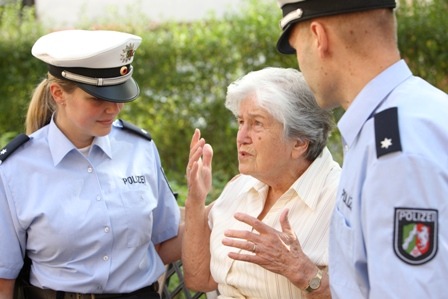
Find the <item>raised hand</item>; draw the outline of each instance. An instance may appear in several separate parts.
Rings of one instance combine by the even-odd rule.
[[[201,136],[200,129],[196,129],[192,137],[190,145],[189,161],[187,167],[186,174],[188,185],[188,199],[201,200],[204,205],[207,194],[211,191],[212,184],[212,164],[213,150],[210,144],[206,144],[204,139]]]

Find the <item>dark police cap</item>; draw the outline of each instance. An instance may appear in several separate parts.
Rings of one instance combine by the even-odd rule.
[[[123,103],[134,100],[139,94],[139,87],[132,77],[133,71],[132,63],[136,49],[141,44],[141,37],[126,33],[106,30],[63,30],[44,35],[35,42],[32,49],[32,55],[48,64],[49,73],[58,78],[74,82],[83,90],[93,96],[106,101]]]
[[[288,40],[291,29],[295,23],[319,17],[335,15],[381,8],[395,8],[396,4],[395,0],[298,0],[277,0],[279,6],[282,10],[283,17],[280,23],[283,32],[278,41],[277,46],[278,51],[284,54],[294,54],[295,50],[290,45]]]

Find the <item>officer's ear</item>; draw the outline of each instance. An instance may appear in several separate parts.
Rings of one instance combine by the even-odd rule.
[[[329,43],[328,30],[324,23],[319,21],[312,21],[310,24],[310,29],[312,36],[320,57],[324,57],[328,55],[329,47]]]
[[[54,100],[57,104],[64,104],[65,101],[64,92],[61,86],[57,83],[51,83],[49,89],[50,92]]]

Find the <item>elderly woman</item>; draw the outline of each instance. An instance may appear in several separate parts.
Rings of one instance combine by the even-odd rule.
[[[211,205],[205,207],[205,200],[211,187],[211,177],[212,147],[201,138],[199,130],[195,130],[191,143],[187,175],[189,190],[186,202],[185,227],[182,258],[187,286],[192,289],[206,291],[218,289],[220,298],[323,298],[330,297],[327,271],[328,255],[329,222],[334,205],[340,172],[340,168],[326,147],[327,138],[332,127],[332,117],[328,112],[319,108],[301,73],[294,69],[267,68],[248,74],[228,87],[226,106],[238,120],[237,147],[240,173],[227,184],[219,198]]]

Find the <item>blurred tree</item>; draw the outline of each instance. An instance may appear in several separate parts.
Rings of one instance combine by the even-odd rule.
[[[190,138],[195,128],[200,128],[203,136],[214,147],[215,157],[213,164],[215,189],[210,196],[210,200],[215,199],[226,182],[237,173],[237,162],[235,141],[236,133],[236,124],[233,116],[224,106],[227,85],[250,71],[268,66],[297,67],[296,57],[279,54],[275,47],[280,31],[278,24],[282,13],[270,2],[246,0],[239,14],[229,14],[220,19],[211,16],[205,20],[189,23],[170,23],[155,24],[143,16],[138,7],[133,7],[128,13],[134,17],[118,24],[113,15],[94,24],[80,24],[77,28],[104,29],[125,31],[142,36],[143,41],[137,52],[134,76],[141,87],[141,96],[135,101],[126,105],[120,117],[150,131],[159,149],[165,170],[175,190],[179,191],[181,205],[186,193],[184,173],[188,157]],[[46,73],[46,66],[31,55],[30,50],[35,40],[49,30],[41,27],[36,20],[32,9],[25,9],[22,20],[17,19],[20,4],[6,6],[0,26],[0,93],[2,97],[0,104],[0,146],[4,145],[19,132],[23,131],[23,121],[32,91]],[[399,45],[403,56],[409,63],[415,74],[421,76],[443,90],[448,91],[447,66],[448,24],[446,0],[401,0],[400,7],[397,12]],[[343,162],[338,130],[334,130],[330,138],[329,146],[336,160]],[[343,109],[335,109],[334,115],[336,122],[343,113]]]

